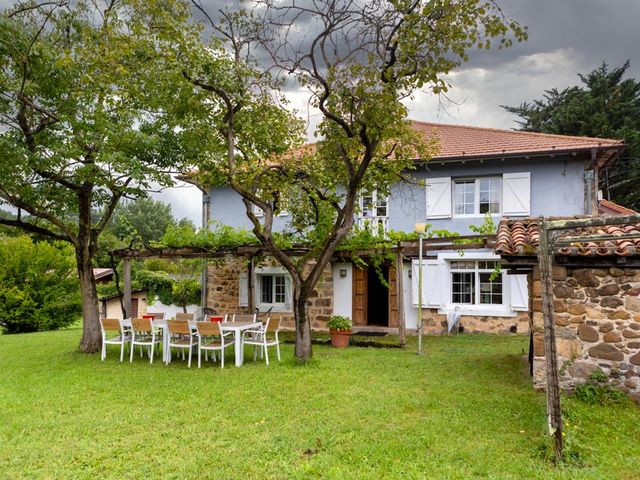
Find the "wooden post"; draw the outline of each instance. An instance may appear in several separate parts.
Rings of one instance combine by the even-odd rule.
[[[123,263],[123,286],[124,290],[123,295],[123,302],[124,314],[125,318],[129,318],[131,314],[132,299],[131,282],[131,258],[124,258]]]
[[[562,461],[563,455],[562,420],[555,334],[552,283],[553,246],[549,240],[547,227],[544,217],[540,217],[539,230],[540,234],[538,259],[539,263],[544,324],[544,346],[546,366],[546,393],[548,422],[550,434],[554,436],[554,449],[556,461]]]
[[[250,258],[248,265],[248,279],[247,277],[248,302],[249,314],[254,313],[255,307],[255,296],[254,292],[255,288],[254,281],[254,258],[253,254]]]
[[[396,256],[396,285],[397,307],[399,342],[402,347],[406,345],[405,330],[404,296],[403,289],[403,256],[399,247]]]

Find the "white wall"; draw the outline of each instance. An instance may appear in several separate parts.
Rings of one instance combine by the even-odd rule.
[[[164,312],[164,319],[170,319],[175,317],[176,313],[183,312],[182,307],[174,304],[168,305],[164,304],[158,300],[149,303],[146,310],[152,313],[156,313]],[[196,318],[200,311],[200,306],[192,304],[193,305],[187,305],[187,312],[196,314]]]
[[[417,307],[413,307],[412,294],[412,280],[409,276],[411,269],[411,264],[407,263],[404,263],[403,268],[403,301],[405,321],[405,327],[408,329],[417,329],[418,311]]]
[[[332,265],[333,277],[333,297],[334,302],[333,309],[333,314],[352,318],[352,263],[336,263]],[[340,274],[340,270],[346,270],[346,276],[341,278]]]

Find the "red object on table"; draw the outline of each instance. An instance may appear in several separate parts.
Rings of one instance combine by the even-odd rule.
[[[212,316],[208,319],[212,322],[222,322],[224,318],[223,316]]]
[[[155,320],[155,316],[151,314],[149,315],[143,315],[142,318],[147,319]]]

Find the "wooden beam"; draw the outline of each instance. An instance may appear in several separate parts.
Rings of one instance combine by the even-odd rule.
[[[544,325],[544,350],[546,366],[546,392],[548,421],[550,433],[554,438],[554,449],[556,461],[562,461],[563,455],[562,420],[560,400],[560,393],[556,346],[554,318],[552,274],[552,266],[553,258],[545,219],[541,216],[539,225],[540,231],[539,264],[540,270]]]
[[[614,225],[629,224],[635,224],[640,223],[640,214],[635,215],[617,216],[610,216],[590,217],[561,220],[551,220],[547,221],[547,231],[590,227]]]
[[[123,300],[124,318],[130,318],[131,314],[132,300],[131,275],[131,258],[124,258],[123,263]]]
[[[396,274],[397,316],[398,316],[397,320],[399,336],[399,342],[402,347],[406,345],[406,340],[405,336],[406,332],[405,323],[404,300],[403,285],[403,263],[403,256],[399,248],[396,254]]]

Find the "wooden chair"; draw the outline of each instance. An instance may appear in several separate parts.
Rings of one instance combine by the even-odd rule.
[[[193,348],[196,344],[194,340],[195,335],[192,331],[188,321],[186,320],[167,320],[167,326],[169,338],[168,341],[168,348],[175,347],[184,350],[188,349],[188,367],[191,367],[191,357]],[[170,355],[166,354],[166,364],[170,363]]]
[[[263,354],[267,365],[269,365],[268,348],[270,346],[275,346],[276,348],[278,361],[281,361],[281,359],[278,334],[280,326],[280,319],[272,319],[268,316],[262,325],[262,326],[256,329],[247,330],[243,332],[243,344],[254,346],[254,363],[256,359],[256,346],[260,346],[261,359]]]
[[[225,337],[222,333],[219,322],[197,322],[196,325],[198,340],[198,368],[201,368],[201,354],[204,349],[206,355],[207,351],[212,351],[213,359],[215,362],[215,351],[219,349],[221,358],[221,368],[224,368],[225,349],[233,344],[225,342]]]
[[[142,357],[142,347],[147,346],[150,359],[150,363],[153,363],[154,349],[156,344],[159,345],[162,341],[160,332],[153,326],[153,320],[146,318],[131,318],[132,332],[132,346],[130,356],[130,362],[132,362],[136,344],[140,346],[140,352]]]
[[[124,357],[124,350],[125,344],[130,343],[132,339],[131,329],[122,325],[122,320],[116,319],[102,319],[101,317],[100,321],[102,337],[102,344],[101,359],[103,362],[106,358],[106,344],[113,344],[120,345],[121,349],[120,358],[120,362],[122,362]],[[108,333],[112,334],[117,332],[117,335],[109,337]]]
[[[231,322],[250,322],[255,323],[257,320],[257,314],[253,313],[255,314],[234,314],[233,313]]]
[[[175,316],[175,320],[182,321],[193,321],[194,319],[194,315],[193,313],[189,313],[178,312]]]

